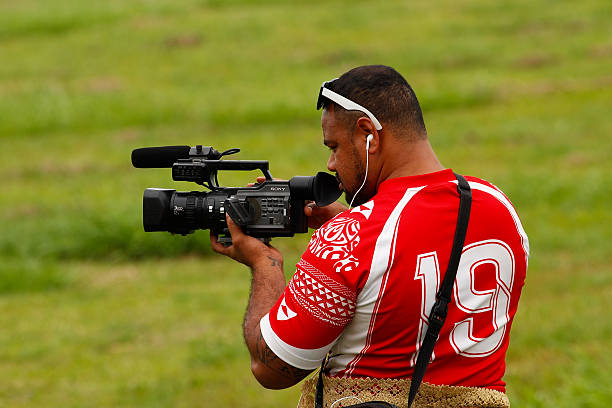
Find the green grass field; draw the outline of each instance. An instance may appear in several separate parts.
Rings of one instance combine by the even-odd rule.
[[[148,186],[193,189],[195,185],[172,183],[169,169],[145,170],[131,168],[130,151],[136,147],[175,144],[210,144],[218,149],[241,148],[239,159],[268,159],[274,176],[282,178],[324,170],[327,157],[314,104],[320,84],[357,65],[379,63],[393,66],[406,77],[420,97],[431,141],[443,163],[459,172],[485,178],[501,187],[515,204],[532,244],[527,281],[512,332],[505,379],[513,407],[612,407],[612,317],[612,268],[610,264],[612,177],[612,3],[606,0],[489,2],[484,0],[415,2],[319,1],[297,4],[280,1],[214,0],[91,0],[0,0],[0,407],[295,407],[300,387],[282,391],[264,391],[252,377],[240,327],[251,281],[247,268],[211,253],[207,231],[184,237],[142,232],[142,191]],[[284,252],[288,279],[309,237],[273,241]],[[223,175],[224,185],[242,185],[255,176],[251,173]]]

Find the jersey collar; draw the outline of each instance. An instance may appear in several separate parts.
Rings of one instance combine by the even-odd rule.
[[[385,180],[379,185],[378,194],[386,191],[395,190],[398,188],[408,188],[425,186],[431,184],[443,183],[443,182],[455,180],[455,177],[452,169],[445,169],[436,172],[411,176],[394,178]]]

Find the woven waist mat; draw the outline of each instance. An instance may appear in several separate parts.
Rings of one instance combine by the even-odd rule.
[[[410,379],[345,378],[339,378],[324,376],[324,408],[334,408],[345,407],[362,402],[373,401],[385,401],[403,408],[407,407],[410,384]],[[422,383],[411,408],[510,408],[510,403],[506,394],[498,391],[484,388],[455,386],[433,385],[426,383]],[[303,382],[301,398],[297,408],[313,408],[315,404],[315,393],[318,376],[315,375]]]

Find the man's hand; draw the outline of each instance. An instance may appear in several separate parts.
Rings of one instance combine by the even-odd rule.
[[[218,241],[218,237],[211,233],[211,245],[214,251],[227,256],[250,267],[253,275],[250,300],[245,316],[243,329],[245,341],[251,355],[251,369],[256,379],[266,388],[278,389],[290,387],[303,379],[311,370],[303,370],[293,367],[277,357],[273,351],[269,349],[261,333],[259,322],[264,315],[269,311],[282,294],[286,286],[283,270],[283,258],[281,253],[273,247],[265,244],[259,240],[244,234],[240,227],[233,222],[230,216],[226,214],[226,220],[232,240],[232,245],[226,247]]]
[[[256,183],[251,183],[247,184],[247,187],[252,187],[256,184],[261,184],[266,181],[266,177],[262,176],[257,176],[256,179]],[[278,181],[285,181],[287,180],[283,180],[274,178],[273,180]]]
[[[308,202],[304,208],[304,213],[308,218],[308,227],[314,229],[318,229],[325,223],[340,213],[349,209],[339,202],[335,202],[327,206],[323,207],[319,207],[313,202]]]
[[[229,257],[253,269],[262,264],[271,262],[272,259],[282,266],[283,258],[281,253],[275,248],[262,242],[258,239],[246,235],[238,225],[234,223],[230,216],[226,213],[226,220],[233,244],[227,247],[218,241],[218,237],[211,232],[210,236],[212,249],[216,252]]]

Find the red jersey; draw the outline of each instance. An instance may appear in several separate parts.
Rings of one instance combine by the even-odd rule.
[[[418,350],[427,329],[427,319],[448,264],[456,226],[459,203],[456,180],[451,169],[429,174],[390,179],[380,184],[377,194],[365,204],[340,214],[315,231],[307,249],[298,263],[296,272],[281,297],[259,324],[266,343],[277,356],[293,366],[304,369],[316,369],[329,351],[330,357],[327,366],[330,376],[352,377],[407,378],[412,376]],[[423,381],[439,385],[486,387],[505,392],[503,377],[510,329],[526,274],[529,250],[528,238],[511,203],[499,189],[488,182],[472,177],[466,177],[472,190],[472,204],[469,224],[446,321],[436,344]]]

